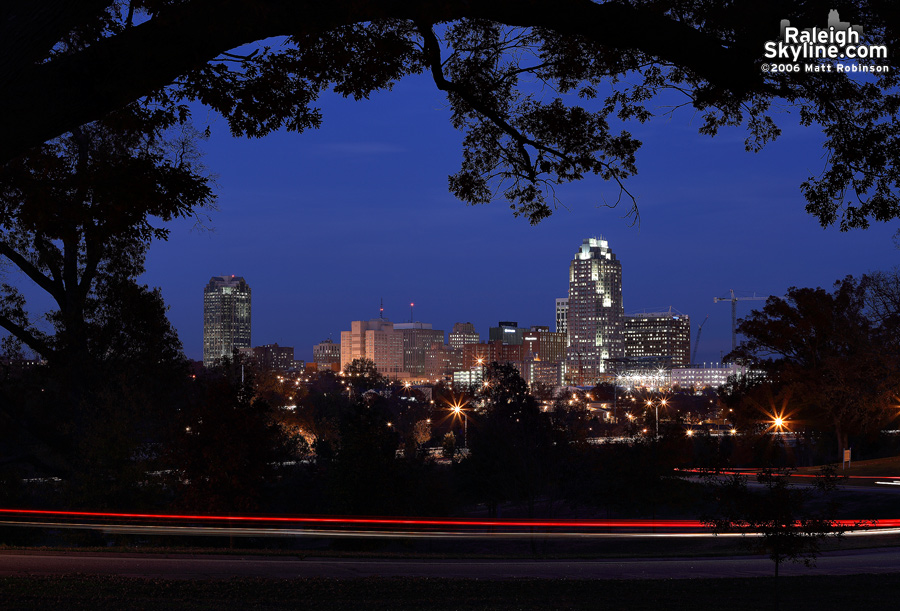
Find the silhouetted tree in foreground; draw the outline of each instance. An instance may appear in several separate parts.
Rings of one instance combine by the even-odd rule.
[[[822,542],[830,537],[841,537],[845,529],[837,520],[837,504],[828,497],[835,491],[839,478],[832,467],[825,467],[814,479],[811,486],[800,486],[790,483],[791,469],[767,468],[760,470],[756,477],[757,486],[748,486],[747,476],[737,473],[726,476],[710,475],[708,481],[717,507],[716,514],[702,519],[716,534],[738,532],[745,536],[744,541],[751,550],[767,553],[774,563],[776,578],[783,561],[800,562],[811,567],[820,553]],[[813,508],[814,500],[821,503]]]
[[[898,337],[890,315],[873,316],[873,308],[867,307],[867,281],[849,277],[836,283],[833,292],[818,288],[789,288],[785,297],[770,297],[763,308],[742,319],[738,330],[745,338],[729,357],[766,370],[767,381],[747,386],[733,385],[730,389],[738,396],[729,398],[736,407],[752,411],[748,419],[772,420],[776,417],[788,418],[811,429],[828,430],[836,436],[838,452],[849,447],[849,436],[874,432],[895,416],[894,404],[900,378],[900,354],[897,349]],[[781,397],[777,404],[766,405],[767,397]]]
[[[486,387],[483,392],[483,406],[467,416],[470,420],[468,432],[471,455],[465,465],[479,496],[486,500],[492,513],[496,512],[497,505],[503,501],[525,502],[529,515],[533,515],[535,501],[556,481],[554,468],[556,455],[566,448],[566,443],[556,444],[550,416],[541,411],[535,399],[528,391],[527,385],[512,365],[492,363],[485,370]]]
[[[594,174],[612,183],[619,194],[607,200],[636,202],[623,182],[637,172],[636,153],[641,143],[617,124],[652,119],[659,92],[677,92],[697,118],[700,133],[713,136],[721,127],[742,125],[747,131],[744,149],[756,152],[781,135],[781,119],[797,115],[802,126],[819,126],[825,139],[825,168],[799,186],[819,222],[848,229],[899,217],[897,148],[900,129],[895,117],[899,38],[892,4],[883,0],[744,2],[541,0],[337,0],[321,3],[286,0],[139,0],[43,0],[6,2],[0,14],[0,164],[139,99],[187,113],[186,101],[199,101],[226,117],[232,133],[256,138],[282,128],[297,132],[320,126],[322,117],[315,100],[326,89],[360,100],[412,74],[427,74],[447,97],[451,124],[464,132],[462,167],[450,180],[451,191],[468,203],[485,203],[498,194],[534,223],[553,213],[555,186]],[[782,18],[799,28],[825,27],[830,9],[840,9],[840,19],[863,27],[866,44],[885,45],[888,57],[857,60],[864,66],[886,66],[888,70],[866,75],[804,70],[820,61],[801,59],[797,72],[764,70],[764,44],[777,38]],[[276,44],[235,52],[240,46],[281,36]],[[797,113],[770,112],[772,106]]]
[[[174,417],[159,463],[162,472],[167,474],[165,483],[179,508],[190,512],[212,513],[247,512],[260,511],[266,504],[269,487],[273,486],[295,448],[285,430],[277,424],[273,408],[263,400],[254,397],[252,379],[241,372],[241,362],[226,362],[207,376],[196,379],[183,409]]]

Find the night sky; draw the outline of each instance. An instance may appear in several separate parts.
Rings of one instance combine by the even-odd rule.
[[[697,360],[716,361],[730,349],[730,304],[712,301],[734,289],[740,295],[783,295],[789,286],[829,287],[841,277],[894,267],[900,259],[892,239],[897,223],[847,233],[823,228],[805,211],[799,183],[824,168],[821,132],[799,126],[796,114],[778,113],[784,134],[758,155],[743,151],[744,130],[726,129],[713,139],[696,133],[701,119],[688,107],[665,117],[667,99],[654,105],[661,116],[646,124],[629,123],[628,129],[644,143],[638,153],[638,175],[626,184],[638,198],[640,226],[623,217],[628,205],[610,211],[602,202],[616,200],[618,188],[595,178],[558,187],[557,196],[565,206],[537,227],[513,215],[504,201],[471,208],[448,194],[447,176],[460,168],[462,134],[451,128],[445,98],[426,77],[413,77],[360,103],[331,94],[321,97],[324,127],[302,134],[279,133],[256,140],[230,137],[225,121],[198,107],[194,120],[198,129],[210,125],[214,136],[204,145],[206,166],[217,175],[219,202],[200,231],[191,222],[173,223],[170,241],[152,246],[143,282],[161,287],[188,357],[202,359],[202,289],[212,275],[244,275],[253,290],[252,344],[294,345],[297,359],[311,360],[313,344],[349,329],[350,320],[376,318],[383,297],[386,317],[398,323],[410,320],[409,302],[416,302],[414,318],[449,332],[456,321],[472,321],[483,338],[500,319],[553,327],[555,298],[567,296],[568,265],[584,237],[604,236],[622,263],[625,312],[667,310],[670,306],[692,317],[692,338],[707,313]],[[762,305],[762,301],[738,303],[738,316]]]

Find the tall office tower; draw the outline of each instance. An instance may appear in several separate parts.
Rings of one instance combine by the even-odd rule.
[[[544,362],[561,363],[565,361],[567,349],[567,339],[566,334],[559,332],[551,332],[547,326],[531,326],[530,330],[526,331],[523,338],[523,352],[524,358],[535,358]]]
[[[568,316],[569,302],[568,298],[556,298],[556,308],[555,313],[556,327],[555,331],[567,335],[568,331]]]
[[[585,239],[570,264],[568,308],[568,344],[567,373],[577,384],[593,384],[607,369],[607,359],[624,357],[624,313],[622,297],[622,277],[621,264],[610,249],[607,241],[601,237]]]
[[[672,367],[690,367],[690,359],[691,330],[689,316],[670,309],[669,312],[641,313],[625,316],[625,356],[629,358],[641,358],[654,357],[669,361]]]
[[[344,370],[353,360],[365,358],[374,362],[378,372],[387,377],[396,379],[404,372],[403,365],[404,350],[403,345],[403,335],[395,330],[392,322],[383,318],[379,318],[366,321],[351,321],[351,330],[341,332],[341,366]]]
[[[333,364],[341,365],[341,344],[335,344],[331,339],[327,339],[313,346],[314,361],[320,370],[325,370],[331,368]]]
[[[444,344],[444,331],[432,329],[431,323],[413,322],[409,323],[394,323],[394,330],[402,334],[404,351],[403,364],[403,370],[409,373],[414,378],[425,377],[429,362],[435,358],[435,354],[441,351]]]
[[[231,357],[233,350],[243,348],[249,348],[251,344],[251,289],[243,277],[233,276],[214,276],[204,288],[204,334],[203,357],[204,366],[211,367],[224,357]]]
[[[464,323],[455,323],[449,335],[449,344],[451,348],[461,350],[465,344],[479,343],[480,339],[479,335],[476,331],[474,325],[469,322]]]

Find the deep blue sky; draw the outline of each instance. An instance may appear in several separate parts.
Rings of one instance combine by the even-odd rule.
[[[472,321],[483,337],[500,319],[553,326],[554,298],[567,296],[568,264],[584,237],[604,236],[622,263],[625,311],[677,309],[691,316],[693,332],[708,313],[697,360],[711,362],[730,349],[730,305],[712,301],[733,288],[741,294],[783,295],[789,286],[830,286],[838,278],[896,266],[900,256],[891,239],[897,223],[849,233],[822,228],[805,211],[798,185],[811,173],[820,173],[824,164],[819,131],[798,127],[796,115],[779,114],[785,133],[759,155],[743,151],[744,131],[730,128],[713,139],[696,134],[699,120],[689,108],[630,129],[644,144],[638,154],[639,175],[627,183],[639,199],[640,227],[621,217],[626,209],[610,210],[599,205],[617,196],[615,187],[595,178],[562,186],[556,192],[566,207],[536,227],[513,217],[505,202],[471,208],[450,196],[446,176],[459,168],[461,134],[451,128],[443,95],[424,77],[413,77],[361,103],[331,95],[323,96],[324,127],[301,135],[280,133],[257,140],[231,138],[224,121],[197,111],[196,126],[212,125],[213,136],[205,145],[205,163],[218,177],[219,209],[210,213],[209,231],[192,230],[191,223],[173,224],[170,241],[152,246],[143,282],[161,287],[188,357],[202,358],[202,289],[212,275],[244,275],[253,290],[252,344],[294,345],[296,358],[312,359],[312,344],[349,328],[350,321],[375,317],[382,297],[386,316],[397,323],[409,320],[409,302],[415,301],[415,318],[448,332],[456,321]],[[738,305],[739,316],[763,302],[746,302]]]

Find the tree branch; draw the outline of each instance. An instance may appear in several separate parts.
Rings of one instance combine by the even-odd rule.
[[[425,3],[419,0],[192,0],[173,5],[148,21],[104,39],[83,50],[36,64],[34,54],[12,58],[17,63],[0,73],[0,134],[0,164],[20,153],[164,87],[217,56],[243,44],[275,36],[328,31],[342,25],[388,19],[405,19],[433,23],[472,18],[491,20],[511,26],[544,28],[566,35],[574,35],[614,49],[636,49],[691,70],[714,85],[738,94],[763,86],[763,78],[747,52],[653,10],[613,2],[600,4],[587,0],[450,0]],[[0,22],[0,41],[8,35],[13,23]],[[37,19],[36,8],[27,18]],[[49,56],[51,44],[43,52]]]
[[[15,322],[5,315],[0,314],[0,327],[2,327],[37,353],[49,360],[56,354],[44,340],[40,339],[25,327]]]
[[[64,294],[61,286],[46,276],[34,265],[26,258],[11,247],[6,242],[0,241],[0,255],[4,256],[24,273],[42,289],[52,296],[59,304],[64,300]]]

